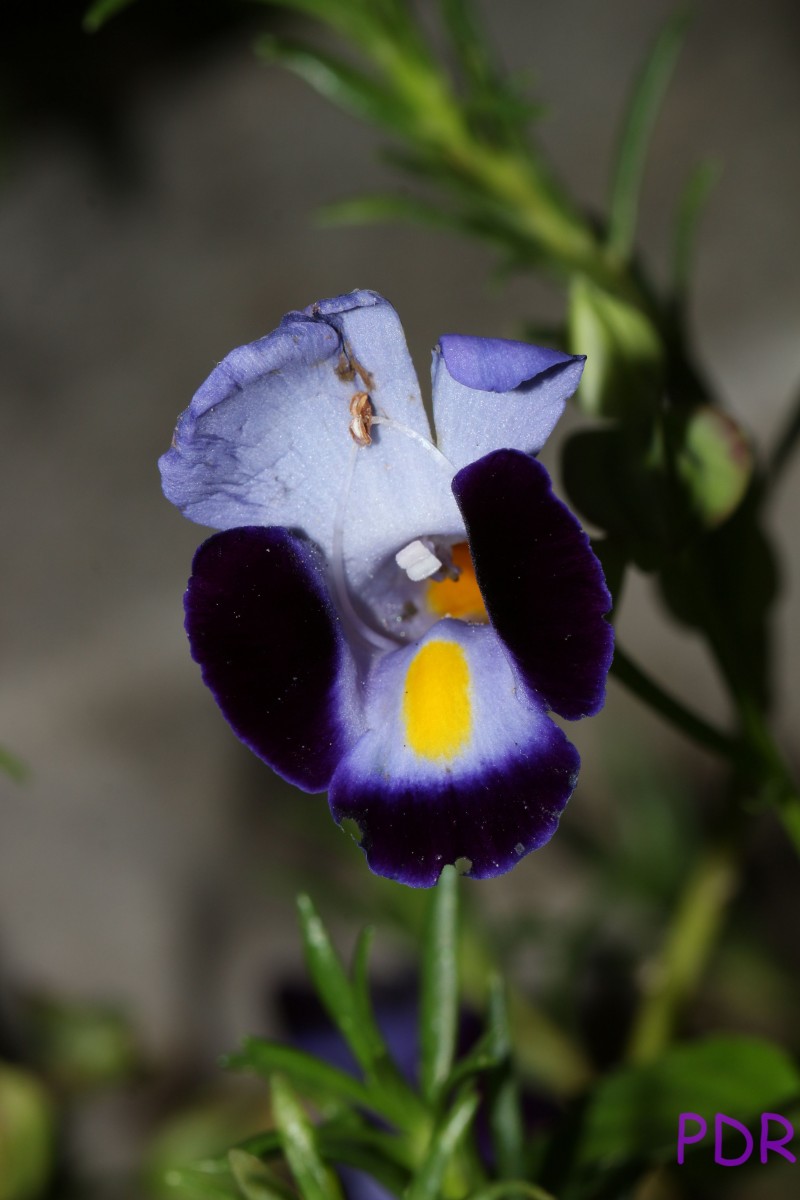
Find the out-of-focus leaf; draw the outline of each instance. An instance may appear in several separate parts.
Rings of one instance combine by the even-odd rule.
[[[700,164],[690,176],[679,201],[673,238],[673,264],[672,269],[673,291],[679,296],[685,292],[689,280],[698,226],[711,193],[721,174],[721,165],[717,162],[711,161]]]
[[[4,772],[13,780],[18,783],[23,783],[29,777],[29,769],[23,762],[0,745],[0,771]]]
[[[349,199],[328,205],[318,211],[318,218],[323,224],[336,225],[371,224],[397,222],[405,222],[441,228],[459,229],[460,218],[442,207],[416,197],[400,194],[378,194]]]
[[[475,1116],[479,1102],[477,1094],[471,1090],[465,1090],[456,1100],[452,1108],[432,1135],[427,1155],[406,1194],[405,1200],[441,1200],[443,1179],[452,1158]]]
[[[83,26],[86,31],[92,33],[97,31],[113,17],[126,8],[132,5],[135,0],[97,0],[87,10],[83,19]]]
[[[643,440],[632,441],[623,430],[611,427],[578,431],[567,440],[562,451],[562,469],[564,486],[571,501],[589,521],[613,539],[617,555],[630,558],[644,570],[653,570],[662,559],[672,540],[670,498],[657,452]]]
[[[730,416],[716,408],[704,406],[694,409],[686,418],[682,412],[675,415],[681,423],[680,443],[675,460],[676,472],[684,487],[690,507],[705,527],[713,528],[721,524],[731,516],[745,496],[753,474],[753,459],[750,445],[741,428]]]
[[[472,1193],[469,1200],[555,1200],[552,1195],[535,1185],[522,1180],[508,1180],[503,1182],[493,1184]]]
[[[800,1096],[800,1074],[788,1055],[774,1044],[754,1037],[716,1036],[691,1044],[674,1046],[652,1065],[623,1068],[601,1081],[592,1094],[582,1129],[577,1161],[584,1167],[612,1166],[636,1157],[649,1161],[674,1154],[679,1113],[694,1112],[705,1118],[713,1134],[714,1113],[723,1112],[745,1123],[763,1111],[782,1111],[780,1106]]]
[[[652,413],[659,399],[663,378],[663,349],[658,332],[641,310],[604,291],[584,277],[577,277],[570,290],[568,315],[570,346],[573,353],[586,354],[587,360],[576,400],[582,410],[593,416],[614,417],[630,421],[640,421]]]
[[[525,1138],[520,1101],[520,1093],[512,1059],[512,1046],[506,994],[502,978],[495,973],[490,981],[488,1012],[488,1027],[491,1049],[497,1065],[489,1077],[488,1096],[488,1118],[498,1173],[502,1179],[519,1178],[525,1171]]]
[[[232,1174],[245,1200],[296,1200],[296,1193],[272,1171],[256,1157],[240,1149],[232,1149],[228,1156]]]
[[[358,47],[382,66],[392,66],[400,62],[413,69],[429,64],[429,55],[407,5],[401,0],[338,0],[334,3],[329,0],[265,0],[271,5],[277,5],[303,13],[328,25],[349,43]]]
[[[198,1103],[172,1116],[158,1131],[147,1153],[144,1168],[148,1196],[161,1200],[203,1200],[207,1197],[233,1197],[240,1200],[240,1194],[231,1176],[226,1154],[230,1147],[241,1143],[243,1137],[266,1125],[267,1109],[264,1100],[225,1093]],[[276,1134],[249,1137],[245,1148],[252,1154],[265,1153],[276,1144]]]
[[[32,1074],[0,1063],[0,1200],[33,1200],[42,1195],[52,1170],[54,1150],[54,1116],[52,1102],[47,1092]]]
[[[314,1130],[287,1081],[280,1074],[272,1078],[272,1103],[273,1113],[287,1162],[305,1200],[343,1200],[342,1191],[332,1171],[326,1167],[319,1153]]]
[[[113,1008],[40,1000],[31,1005],[30,1015],[36,1060],[43,1073],[61,1088],[70,1091],[84,1091],[131,1078],[140,1063],[140,1053],[132,1026],[125,1014]]]
[[[422,947],[420,1023],[420,1078],[423,1095],[430,1101],[436,1098],[451,1069],[455,1049],[458,1021],[458,968],[457,955],[459,920],[458,889],[458,875],[454,866],[443,867],[438,883],[430,894],[430,903]]]
[[[224,1065],[233,1069],[249,1069],[268,1080],[276,1072],[281,1072],[288,1076],[299,1091],[314,1100],[334,1099],[360,1107],[378,1107],[365,1086],[349,1074],[320,1060],[305,1052],[290,1046],[251,1037],[244,1040],[241,1050],[224,1059]]]
[[[655,123],[688,27],[688,13],[684,10],[676,13],[667,23],[657,38],[633,90],[623,127],[612,188],[609,221],[609,246],[622,256],[628,256],[635,237],[638,200],[647,152]]]
[[[187,1167],[171,1168],[166,1174],[160,1188],[155,1195],[173,1200],[241,1200],[241,1192],[235,1181],[227,1164],[214,1161],[197,1163]]]
[[[728,521],[686,545],[681,552],[668,562],[660,578],[662,596],[672,614],[682,623],[707,633],[719,662],[736,693],[750,695],[761,708],[768,707],[771,691],[769,610],[777,594],[779,577],[773,550],[761,526],[759,497],[752,487],[750,492]]]
[[[313,47],[271,35],[263,35],[255,45],[260,56],[269,62],[276,62],[291,70],[327,99],[354,114],[402,135],[409,135],[414,129],[414,117],[405,104],[392,92],[349,64]]]

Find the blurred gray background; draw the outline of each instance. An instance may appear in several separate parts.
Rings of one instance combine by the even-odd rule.
[[[0,779],[0,964],[15,982],[72,996],[118,1000],[129,1007],[152,1053],[178,1045],[212,1055],[271,1019],[263,1004],[264,978],[298,966],[290,883],[292,867],[306,884],[323,854],[348,878],[365,870],[359,851],[329,826],[325,799],[290,792],[236,742],[201,683],[183,636],[181,598],[194,549],[204,535],[162,500],[156,467],[179,410],[227,350],[271,330],[285,311],[357,287],[377,288],[398,307],[424,387],[431,345],[445,331],[514,336],[522,319],[559,317],[563,296],[529,279],[492,284],[490,253],[452,238],[404,228],[332,231],[311,224],[318,205],[390,184],[373,132],[331,108],[300,82],[255,60],[250,44],[264,14],[249,14],[176,61],[129,33],[128,15],[86,45],[71,83],[75,90],[90,71],[118,72],[122,130],[111,131],[112,170],[71,121],[58,119],[58,93],[41,62],[26,86],[54,91],[49,109],[31,107],[9,132],[0,197],[0,331],[3,389],[0,477],[3,517],[0,740],[31,767],[24,786]],[[643,200],[642,240],[649,263],[663,267],[675,198],[693,165],[711,155],[724,167],[700,237],[693,310],[703,362],[759,446],[767,445],[800,378],[800,11],[795,0],[702,0],[654,139]],[[551,108],[539,131],[561,173],[584,203],[603,205],[616,124],[633,75],[672,5],[658,0],[495,1],[482,6],[492,36],[509,68],[533,73],[535,91]],[[585,758],[584,777],[565,820],[593,820],[613,802],[605,772],[611,747],[649,746],[665,765],[703,779],[713,766],[612,686],[606,711],[574,733]],[[720,721],[727,716],[714,673],[697,642],[666,627],[643,579],[630,586],[619,625],[622,642],[680,694]],[[777,496],[772,521],[784,555],[784,590],[779,612],[780,732],[791,750],[800,715],[798,606],[800,470],[795,469]],[[482,886],[481,900],[500,911],[522,898],[545,918],[570,902],[556,840],[505,879]],[[23,65],[35,42],[27,28],[3,53]]]

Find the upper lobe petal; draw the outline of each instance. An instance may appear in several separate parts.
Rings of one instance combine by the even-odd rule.
[[[281,528],[249,527],[212,535],[197,551],[185,599],[186,625],[193,657],[201,666],[204,679],[236,734],[280,775],[307,791],[324,791],[339,761],[363,729],[358,706],[353,662],[327,591],[319,554],[310,543]]]
[[[171,450],[160,460],[165,495],[191,519],[221,529],[253,525],[278,525],[302,530],[331,557],[337,521],[344,528],[343,553],[356,591],[379,564],[416,537],[462,527],[445,470],[414,441],[390,428],[376,427],[371,445],[358,450],[349,432],[351,399],[357,392],[368,392],[374,409],[429,439],[430,431],[398,318],[392,306],[373,293],[361,292],[319,303],[306,313],[290,313],[271,335],[233,351],[212,373],[178,423]],[[357,460],[349,497],[344,494],[357,450]]]
[[[596,713],[604,703],[606,678],[613,653],[613,629],[603,618],[612,605],[601,566],[577,520],[553,494],[549,474],[539,462],[516,450],[498,450],[460,470],[452,484],[464,517],[479,586],[492,624],[527,682],[548,708],[571,720]]]
[[[579,764],[577,752],[516,675],[496,634],[489,628],[447,619],[437,623],[421,641],[383,657],[369,679],[365,709],[367,730],[341,762],[331,781],[329,800],[335,820],[354,819],[359,829],[361,846],[373,871],[415,887],[434,885],[444,865],[457,862],[473,878],[495,876],[510,870],[524,855],[549,840],[576,782]]]
[[[497,448],[508,447],[538,454],[563,412],[566,400],[577,388],[585,361],[583,356],[572,356],[547,348],[509,340],[450,335],[443,335],[433,357],[433,410],[439,448],[458,468]]]

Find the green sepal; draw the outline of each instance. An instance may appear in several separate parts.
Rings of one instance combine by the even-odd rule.
[[[677,409],[667,414],[668,430],[670,420],[679,427],[671,432],[678,444],[675,454],[675,469],[690,511],[704,527],[713,528],[727,520],[742,502],[752,478],[754,464],[750,444],[740,426],[731,416],[712,406],[700,406],[687,413]]]
[[[420,1020],[420,1084],[423,1096],[429,1101],[435,1101],[451,1070],[455,1050],[458,1022],[458,968],[457,953],[459,926],[458,875],[454,866],[443,867],[438,883],[431,893],[422,946]]]
[[[315,1131],[287,1080],[282,1075],[274,1075],[272,1079],[272,1110],[285,1158],[304,1200],[343,1200],[343,1193],[336,1177],[323,1161],[318,1149]]]
[[[656,410],[662,390],[664,367],[662,343],[657,329],[640,309],[601,289],[585,277],[579,275],[571,285],[568,303],[569,342],[572,352],[587,355],[587,361],[575,400],[583,411],[592,416],[614,417],[630,421],[646,420]]]

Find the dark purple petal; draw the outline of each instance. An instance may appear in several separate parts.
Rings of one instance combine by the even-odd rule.
[[[355,822],[360,832],[360,843],[372,871],[416,888],[434,886],[444,866],[453,863],[469,877],[477,879],[499,876],[511,870],[525,854],[546,844],[556,830],[560,816],[576,784],[580,760],[576,750],[558,727],[543,715],[531,731],[531,746],[520,747],[520,753],[505,753],[470,776],[453,776],[445,769],[429,780],[387,779],[360,768],[357,752],[344,758],[333,778],[329,796],[332,813],[339,824],[347,818]]]
[[[310,793],[325,790],[339,761],[359,733],[353,663],[327,590],[320,556],[312,544],[280,527],[244,527],[212,535],[197,551],[185,599],[186,627],[193,657],[201,665],[203,677],[237,736],[283,777]]]
[[[570,720],[594,714],[604,705],[605,681],[613,654],[613,629],[603,618],[612,605],[601,566],[577,520],[553,493],[549,476],[542,464],[517,450],[498,450],[462,469],[454,478],[453,490],[465,520],[477,578],[492,625],[510,652],[525,681],[549,708]]]
[[[446,367],[454,380],[474,390],[498,392],[510,391],[548,371],[567,368],[575,375],[574,391],[582,371],[586,356],[574,356],[549,348],[512,340],[451,334],[441,335],[439,342]]]

